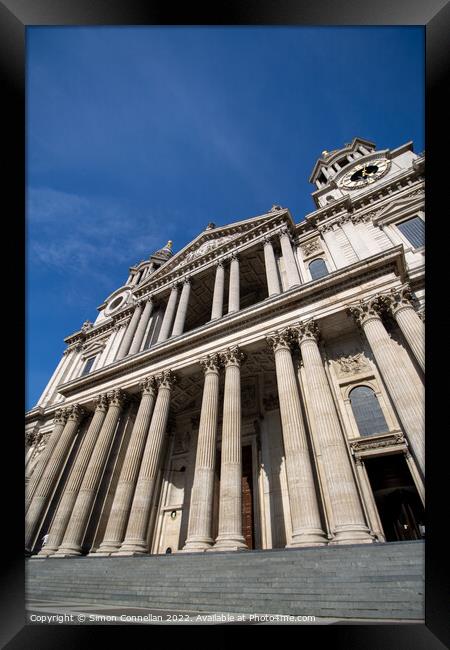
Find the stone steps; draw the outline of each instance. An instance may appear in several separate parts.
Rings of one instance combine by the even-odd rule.
[[[424,619],[424,543],[419,541],[384,544],[342,546],[231,553],[181,554],[117,558],[76,557],[27,561],[27,594],[29,602],[43,600],[119,606],[123,605],[177,611],[230,612],[330,616],[342,618]]]

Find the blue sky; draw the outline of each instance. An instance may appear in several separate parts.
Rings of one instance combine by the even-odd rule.
[[[27,201],[26,276],[27,328],[26,345],[27,409],[35,404],[65,349],[63,338],[97,315],[96,307],[114,290],[126,282],[129,267],[172,239],[176,252],[214,220],[217,226],[264,213],[275,203],[288,207],[297,222],[314,209],[308,177],[322,150],[339,148],[356,136],[375,141],[379,148],[393,148],[413,139],[416,153],[424,150],[424,30],[420,27],[318,27],[232,27],[224,28],[150,27],[34,28],[27,28]]]

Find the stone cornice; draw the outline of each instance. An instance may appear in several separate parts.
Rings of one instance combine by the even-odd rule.
[[[398,246],[334,272],[318,280],[303,284],[244,309],[208,323],[197,329],[169,339],[139,353],[122,359],[82,377],[77,378],[58,388],[59,393],[69,398],[85,388],[98,385],[142,368],[146,368],[166,359],[170,361],[174,355],[201,344],[221,338],[225,329],[227,334],[241,331],[245,327],[262,321],[269,315],[284,314],[301,301],[302,305],[311,304],[326,297],[336,295],[339,291],[358,286],[368,278],[371,279],[385,275],[389,269],[394,269],[402,284],[406,278],[406,267],[402,245]]]
[[[354,222],[370,218],[375,223],[380,212],[384,210],[392,199],[392,194],[389,190],[393,184],[404,186],[399,192],[399,188],[395,189],[395,200],[400,201],[414,195],[418,203],[424,200],[424,184],[422,179],[411,185],[407,184],[411,177],[416,177],[416,172],[410,172],[400,178],[393,179],[387,184],[377,188],[371,193],[352,201],[348,195],[306,216],[311,228],[307,229],[308,221],[297,224],[297,240],[302,241],[310,236],[321,227],[330,228],[342,218],[347,218]]]
[[[363,206],[363,204],[372,203],[379,199],[375,198],[382,193],[382,198],[390,197],[389,189],[393,189],[397,192],[399,188],[398,184],[408,187],[408,181],[418,177],[422,170],[422,165],[413,165],[407,169],[385,179],[383,183],[372,186],[371,190],[362,194],[355,195],[352,199],[352,194],[348,193],[341,198],[313,211],[305,216],[305,222],[321,219],[331,215],[332,211],[335,211],[335,207],[340,205],[343,201],[347,200],[352,208],[356,210]],[[297,226],[301,226],[301,221]]]
[[[80,330],[63,339],[67,344],[80,343],[84,344],[93,342],[102,335],[115,327],[123,324],[127,321],[134,311],[136,303],[127,306],[119,312],[108,318],[107,322],[103,322],[97,326],[85,332]]]
[[[25,423],[28,424],[44,419],[45,415],[45,411],[41,406],[37,406],[32,409],[26,413],[25,418]]]

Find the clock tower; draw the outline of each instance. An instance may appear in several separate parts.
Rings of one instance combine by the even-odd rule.
[[[394,150],[384,149],[377,150],[374,142],[356,137],[342,148],[331,151],[324,150],[315,165],[309,181],[317,187],[312,196],[317,208],[321,208],[347,195],[351,198],[361,195],[379,185],[390,182],[390,178],[410,166],[416,156],[412,150],[412,143],[410,142]]]

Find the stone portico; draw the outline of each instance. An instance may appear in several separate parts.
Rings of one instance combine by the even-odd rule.
[[[114,291],[98,308],[99,316],[66,339],[67,349],[36,406],[26,414],[27,457],[26,548],[39,558],[205,552],[378,543],[419,538],[424,524],[424,424],[423,401],[424,359],[424,252],[415,239],[418,218],[423,220],[423,156],[414,155],[411,142],[395,150],[377,151],[374,144],[356,137],[351,145],[320,158],[313,172],[315,211],[296,224],[288,209],[275,205],[267,213],[221,227],[212,224],[175,255],[171,243],[130,269],[126,284]],[[390,160],[372,183],[348,189],[348,170],[367,161]]]

